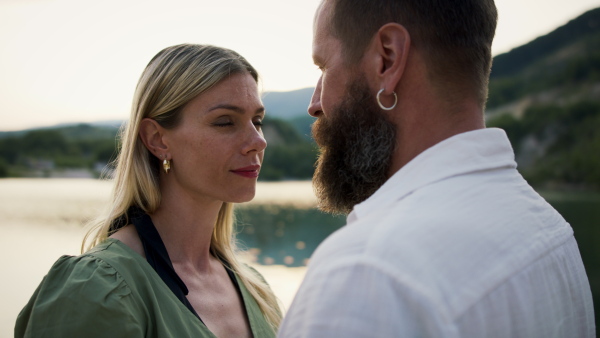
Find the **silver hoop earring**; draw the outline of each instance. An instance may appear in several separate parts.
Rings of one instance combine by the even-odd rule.
[[[392,92],[394,96],[395,100],[394,104],[390,107],[386,107],[382,104],[380,100],[380,96],[384,91],[383,87],[377,94],[376,98],[377,102],[381,109],[388,111],[393,109],[396,107],[398,100],[397,96],[395,92]]]

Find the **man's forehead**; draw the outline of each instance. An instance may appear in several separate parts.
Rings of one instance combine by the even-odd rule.
[[[329,32],[329,27],[331,19],[331,1],[324,0],[320,4],[315,13],[313,24],[313,38],[317,38],[317,34],[322,35],[320,34],[325,34]]]
[[[325,34],[320,34],[314,36],[312,47],[312,57],[315,64],[321,66],[325,64],[326,59],[329,52],[331,52],[332,44],[335,43],[330,36],[328,36]]]
[[[316,12],[314,21],[313,26],[313,58],[315,62],[320,61],[320,58],[323,51],[322,50],[325,46],[327,40],[331,38],[329,32],[328,26],[329,12],[330,2],[323,0],[319,6]]]

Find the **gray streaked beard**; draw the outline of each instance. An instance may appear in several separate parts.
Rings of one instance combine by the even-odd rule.
[[[313,178],[313,184],[315,192],[319,200],[319,208],[326,212],[341,214],[348,214],[355,205],[367,199],[386,182],[391,164],[392,156],[395,149],[396,131],[395,125],[386,117],[377,104],[375,96],[371,94],[367,84],[361,77],[352,82],[348,88],[346,97],[326,116],[322,116],[313,124],[312,129],[313,136],[319,146],[320,152]]]

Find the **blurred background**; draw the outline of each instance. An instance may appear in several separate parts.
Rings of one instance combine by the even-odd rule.
[[[317,152],[310,135],[311,117],[305,112],[319,74],[311,59],[312,22],[319,0],[201,1],[184,0],[164,1],[0,0],[0,219],[0,265],[4,266],[0,295],[5,300],[0,308],[0,337],[12,337],[12,327],[18,313],[50,267],[61,254],[78,254],[85,223],[105,205],[111,190],[110,179],[98,179],[103,173],[109,177],[118,146],[117,131],[126,120],[137,79],[148,61],[163,47],[185,42],[213,44],[234,49],[246,57],[261,73],[261,87],[267,112],[264,129],[268,144],[256,199],[237,208],[239,239],[247,260],[263,273],[284,304],[288,306],[301,280],[312,252],[325,237],[345,223],[345,218],[318,212],[310,181]],[[573,226],[596,302],[600,305],[600,87],[600,0],[559,1],[495,0],[499,11],[499,24],[493,48],[494,58],[486,118],[488,126],[504,128],[512,141],[521,173]]]

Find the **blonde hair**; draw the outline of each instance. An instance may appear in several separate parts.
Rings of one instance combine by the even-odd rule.
[[[129,123],[121,132],[121,148],[116,164],[113,197],[105,213],[91,222],[89,231],[82,242],[82,252],[91,248],[102,242],[119,229],[129,223],[128,212],[132,207],[136,207],[151,215],[158,207],[161,200],[159,185],[159,160],[150,153],[138,137],[140,123],[145,118],[152,118],[165,128],[172,128],[178,125],[183,107],[194,98],[233,74],[248,73],[258,82],[258,73],[242,56],[231,50],[214,46],[183,44],[166,48],[157,54],[146,67],[138,83],[135,94]],[[239,262],[236,257],[237,248],[234,231],[233,204],[223,202],[212,235],[210,249],[213,255],[224,262],[236,273],[257,302],[265,317],[275,331],[281,322],[281,313],[275,296],[266,283],[248,266]]]

